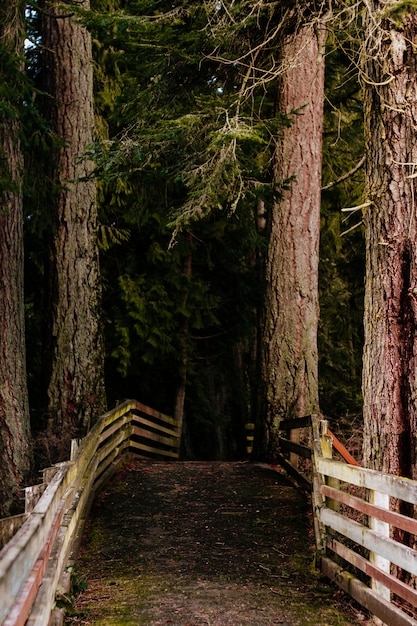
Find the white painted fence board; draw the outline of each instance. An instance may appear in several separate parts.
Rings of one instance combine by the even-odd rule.
[[[32,514],[19,530],[13,538],[0,553],[0,623],[2,623],[14,603],[14,599],[18,594],[24,582],[29,575],[47,538],[47,534],[43,526],[43,516]]]
[[[403,545],[389,538],[383,536],[363,526],[359,523],[329,509],[323,508],[320,512],[320,521],[324,524],[360,545],[376,553],[395,564],[401,567],[412,574],[417,575],[417,552],[411,548]]]
[[[415,607],[417,607],[417,590],[404,583],[389,573],[379,570],[369,561],[340,542],[333,538],[328,538],[327,547],[341,557],[346,561],[369,576],[380,581],[394,593],[408,602]]]
[[[322,571],[328,578],[336,583],[343,590],[378,617],[386,624],[393,626],[417,626],[417,621],[408,615],[399,608],[380,597],[376,592],[354,577],[328,558],[322,558]]]
[[[370,528],[379,535],[389,538],[390,532],[389,524],[378,519],[372,516],[370,519]],[[389,502],[390,498],[388,495],[372,490],[370,492],[370,499],[371,503],[385,510],[389,510]],[[390,563],[389,559],[385,558],[376,552],[370,552],[370,561],[378,568],[386,573],[390,573]],[[372,586],[375,591],[389,601],[390,601],[391,595],[390,591],[382,582],[372,579]]]
[[[417,481],[413,481],[405,478],[383,474],[378,471],[354,466],[334,460],[316,457],[316,461],[317,469],[321,474],[332,477],[351,484],[375,490],[390,496],[412,503],[417,503]]]

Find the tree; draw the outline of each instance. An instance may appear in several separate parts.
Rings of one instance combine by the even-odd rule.
[[[157,391],[157,402],[171,413],[177,396],[177,408],[183,403],[186,377],[185,420],[190,443],[196,454],[216,454],[211,441],[223,439],[230,450],[230,421],[237,422],[243,436],[249,401],[242,393],[245,375],[248,329],[253,320],[255,293],[258,289],[253,262],[256,235],[254,213],[254,179],[259,183],[256,193],[270,193],[271,128],[279,126],[277,119],[257,119],[261,108],[273,110],[262,83],[254,99],[248,87],[246,62],[234,63],[234,58],[246,53],[251,32],[254,47],[263,40],[266,26],[278,36],[279,16],[260,15],[256,29],[248,2],[246,21],[238,9],[240,36],[227,22],[229,13],[203,3],[189,3],[173,10],[171,3],[160,3],[156,15],[150,19],[154,6],[142,1],[131,8],[145,15],[107,15],[109,29],[104,29],[105,21],[88,14],[89,24],[97,33],[97,55],[104,54],[100,41],[106,42],[107,64],[116,58],[123,87],[112,102],[103,88],[98,95],[107,112],[111,141],[104,141],[95,154],[98,175],[106,193],[107,220],[111,224],[132,229],[129,244],[104,256],[103,267],[106,272],[116,254],[123,273],[108,283],[112,295],[106,299],[109,343],[127,380],[139,380],[142,395]],[[230,63],[220,59],[222,52],[230,54]],[[253,78],[254,85],[262,75],[261,69]],[[244,406],[236,420],[236,405]],[[168,245],[175,229],[175,245]],[[212,53],[221,42],[219,55]],[[167,15],[159,13],[165,4]]]
[[[307,104],[309,95],[285,108],[277,105],[275,84],[283,65],[275,61],[284,32],[291,32],[297,25],[299,12],[285,3],[222,3],[214,7],[205,3],[185,3],[178,8],[164,2],[158,5],[158,13],[149,19],[155,6],[135,2],[135,9],[146,17],[107,16],[115,39],[109,41],[114,45],[120,37],[125,52],[121,64],[131,55],[140,71],[135,77],[132,64],[127,69],[128,82],[118,102],[129,94],[129,102],[124,102],[123,115],[130,132],[119,132],[119,141],[106,142],[104,151],[96,157],[101,173],[117,178],[118,188],[127,194],[127,189],[141,189],[141,216],[148,199],[143,192],[154,179],[163,193],[157,204],[163,206],[177,236],[185,231],[194,231],[196,222],[199,226],[198,239],[205,242],[203,226],[215,220],[223,225],[231,215],[250,215],[254,231],[256,204],[269,204],[273,195],[294,172],[280,171],[280,148],[276,149],[276,172],[272,172],[273,137],[277,135],[285,122],[286,114]],[[302,167],[316,173],[315,236],[313,265],[317,263],[319,216],[320,162],[321,140],[315,147],[317,158],[312,168],[306,161]],[[317,406],[317,346],[313,350],[303,345],[304,356],[311,355],[308,374],[310,390],[299,395],[316,395],[316,401],[305,400],[305,406]],[[313,330],[314,343],[317,323],[317,266],[311,278],[315,291]],[[269,372],[266,353],[269,340],[265,333],[264,384],[267,388]],[[245,262],[252,265],[258,239],[252,234],[252,249]],[[305,237],[303,225],[299,222],[297,236],[302,239],[296,245],[302,251]],[[290,275],[288,280],[304,280],[305,261],[304,267],[296,267],[301,277]],[[303,19],[311,18],[312,2],[304,7]],[[288,320],[277,331],[274,342],[292,323]],[[248,358],[251,331],[242,340]],[[296,353],[294,369],[302,370],[302,356]],[[307,292],[311,285],[305,284],[302,291],[306,303],[310,297]],[[91,23],[102,29],[103,20],[95,21],[90,15]],[[279,268],[271,263],[269,280]],[[272,284],[266,309],[273,304]],[[294,384],[301,388],[305,381],[301,376]],[[305,119],[309,116],[301,111],[295,118]],[[150,197],[155,211],[155,188]],[[314,100],[320,110],[322,98],[322,86],[319,101]],[[243,317],[240,311],[235,319],[237,325]],[[293,63],[292,50],[285,61]],[[138,33],[133,41],[128,37],[134,31]],[[278,358],[279,352],[275,345],[275,355],[270,358]],[[175,210],[174,217],[169,215],[170,208]],[[322,63],[319,76],[324,77]],[[275,245],[274,241],[271,245],[271,258]],[[286,133],[286,139],[292,135],[292,130]],[[319,126],[315,138],[321,136]],[[126,181],[134,179],[135,186]]]
[[[320,209],[322,131],[324,87],[323,32],[321,26],[306,25],[287,37],[284,46],[282,64],[286,70],[282,75],[279,96],[279,111],[294,118],[291,127],[284,130],[276,144],[274,178],[277,184],[286,186],[282,192],[282,197],[274,202],[268,219],[269,241],[265,262],[265,293],[262,311],[260,346],[260,403],[258,411],[258,431],[257,454],[272,460],[279,446],[277,441],[279,422],[283,419],[301,416],[318,410],[318,373],[317,336],[318,314],[318,269]],[[311,63],[304,63],[307,57]]]
[[[366,276],[364,325],[365,339],[363,367],[364,421],[364,461],[367,466],[388,473],[417,479],[416,446],[415,436],[417,425],[417,247],[417,223],[415,209],[415,176],[417,161],[417,145],[415,139],[417,116],[417,93],[413,87],[417,73],[415,46],[417,42],[417,13],[411,2],[369,2],[366,17],[366,35],[362,71],[364,90],[366,145],[367,151],[366,176],[366,205],[364,219],[366,227]]]
[[[0,321],[1,328],[0,339],[0,515],[4,516],[13,512],[25,480],[28,476],[32,461],[28,399],[26,381],[24,304],[23,289],[23,215],[22,209],[23,197],[23,156],[21,146],[21,127],[19,118],[21,106],[21,90],[24,83],[22,75],[24,35],[24,4],[18,0],[5,0],[0,7],[0,166]]]
[[[104,355],[100,312],[101,294],[97,240],[97,220],[96,183],[92,176],[92,164],[86,157],[87,148],[94,142],[93,75],[91,37],[88,31],[74,15],[69,2],[67,10],[52,2],[47,2],[41,7],[42,23],[42,69],[45,118],[48,122],[55,149],[50,175],[53,185],[50,200],[49,220],[50,228],[48,247],[47,274],[46,339],[44,351],[48,430],[58,436],[62,450],[56,454],[68,455],[65,445],[70,438],[86,432],[93,421],[105,408],[103,364]],[[86,0],[80,4],[87,9],[90,3]]]

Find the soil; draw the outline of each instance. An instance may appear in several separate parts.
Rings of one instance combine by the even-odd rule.
[[[343,626],[368,623],[365,614],[318,573],[314,566],[314,541],[308,497],[290,483],[286,476],[264,465],[248,463],[173,462],[169,463],[140,461],[125,464],[95,501],[73,574],[73,597],[68,598],[66,625],[84,624],[130,626],[238,626],[242,625],[257,626]]]

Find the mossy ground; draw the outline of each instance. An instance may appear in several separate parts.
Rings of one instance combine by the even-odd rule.
[[[176,626],[273,626],[347,626],[366,622],[365,617],[351,602],[321,577],[314,567],[314,539],[312,534],[308,500],[280,474],[260,465],[245,463],[171,463],[135,462],[124,466],[95,503],[77,564],[77,580],[84,582],[67,616],[67,624],[84,624],[130,626],[158,626],[169,624]]]

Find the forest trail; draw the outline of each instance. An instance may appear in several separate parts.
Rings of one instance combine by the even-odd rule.
[[[124,465],[95,501],[75,569],[75,585],[78,591],[67,615],[66,625],[81,624],[132,626],[243,626],[343,626],[366,623],[364,615],[314,570],[314,542],[308,499],[289,482],[284,475],[265,466],[250,463],[198,462],[160,462],[136,461]]]

